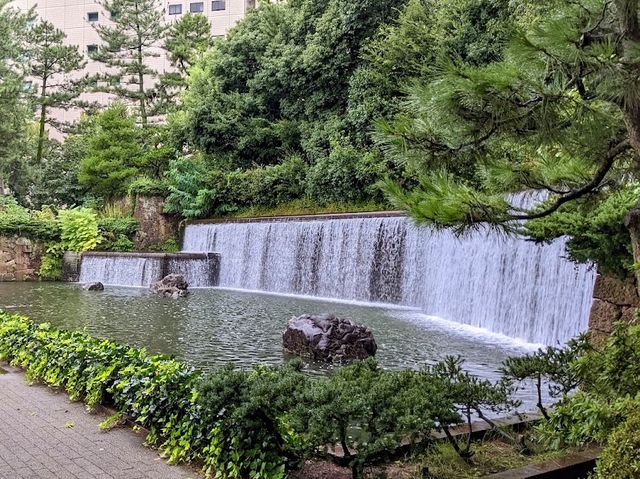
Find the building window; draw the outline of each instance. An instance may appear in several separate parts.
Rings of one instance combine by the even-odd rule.
[[[204,11],[204,3],[202,2],[197,2],[195,3],[191,3],[190,6],[190,12],[193,13],[200,13]]]
[[[87,20],[90,22],[94,22],[98,21],[99,17],[99,16],[98,12],[90,12],[88,13],[87,14]]]
[[[119,15],[119,12],[116,10],[111,10],[110,13],[110,19],[116,21]]]
[[[94,44],[90,44],[92,45],[87,45],[87,52],[89,56],[90,56],[94,55],[98,53],[98,46]]]
[[[31,81],[24,81],[23,84],[23,91],[26,92],[32,92],[33,90],[33,82]]]
[[[214,11],[221,11],[226,9],[226,0],[213,0],[211,6],[211,10]]]
[[[169,15],[178,15],[182,13],[182,5],[180,4],[177,4],[173,5],[169,5],[168,10]]]

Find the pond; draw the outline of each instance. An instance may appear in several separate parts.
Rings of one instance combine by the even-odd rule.
[[[65,329],[85,330],[92,335],[146,348],[152,352],[171,354],[205,371],[232,362],[242,366],[249,366],[257,363],[280,364],[285,358],[282,351],[282,334],[289,318],[295,315],[331,313],[365,324],[372,330],[378,344],[377,359],[385,369],[416,368],[449,355],[461,355],[466,361],[466,369],[479,376],[494,379],[499,376],[498,369],[502,361],[509,356],[523,354],[534,349],[535,345],[520,343],[476,329],[427,316],[411,309],[386,306],[351,303],[222,289],[194,289],[189,297],[181,300],[162,299],[151,295],[145,289],[106,287],[104,292],[87,292],[75,284],[53,283],[1,283],[0,288],[0,307],[6,311],[23,313],[36,321],[48,321]],[[530,409],[534,401],[529,391],[520,391],[517,396],[524,401],[523,409]],[[311,364],[306,367],[313,373],[323,373],[321,365]]]

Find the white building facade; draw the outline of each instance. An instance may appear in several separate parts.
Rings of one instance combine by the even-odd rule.
[[[96,52],[101,42],[95,26],[99,24],[111,24],[110,12],[105,11],[98,0],[14,0],[13,5],[23,10],[33,8],[40,19],[49,21],[66,34],[66,44],[77,45],[87,58],[87,65],[80,75],[103,73],[104,65],[90,59],[90,55]],[[161,4],[164,11],[165,22],[169,25],[188,12],[206,16],[210,23],[213,36],[223,36],[255,6],[255,0],[163,0]],[[149,66],[159,72],[172,71],[166,55],[163,51],[158,57],[154,57],[149,60]],[[58,120],[68,122],[77,120],[79,113],[75,111],[56,111],[54,114]],[[109,95],[85,94],[82,98],[103,103],[109,103]]]

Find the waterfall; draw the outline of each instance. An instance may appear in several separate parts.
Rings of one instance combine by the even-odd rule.
[[[162,273],[163,263],[161,258],[133,257],[128,257],[121,255],[105,256],[107,255],[83,255],[79,282],[83,283],[98,282],[109,285],[141,287],[148,286],[159,277],[162,277]]]
[[[219,285],[224,287],[372,302],[390,303],[418,308],[427,314],[478,327],[530,342],[548,344],[562,343],[586,329],[596,273],[586,265],[576,265],[565,258],[565,239],[558,239],[544,246],[484,229],[458,238],[451,231],[417,227],[405,217],[359,217],[348,219],[331,219],[247,222],[190,225],[186,227],[183,250],[190,252],[215,251],[221,255]]]
[[[153,282],[161,279],[168,274],[174,273],[183,275],[190,287],[209,287],[217,285],[219,261],[218,255],[212,254],[187,254],[181,253],[173,254],[151,253],[83,253],[82,258],[79,281],[83,283],[95,282],[99,281],[106,285],[137,287],[147,287]]]

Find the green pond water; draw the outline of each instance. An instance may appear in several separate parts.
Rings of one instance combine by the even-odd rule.
[[[523,354],[532,347],[425,316],[414,310],[380,307],[220,289],[194,289],[188,298],[176,300],[158,298],[141,289],[107,287],[104,292],[88,292],[73,284],[53,283],[0,283],[0,308],[10,311],[24,313],[36,321],[47,321],[66,329],[85,330],[90,334],[158,352],[170,354],[203,370],[208,370],[230,362],[245,366],[261,363],[278,364],[285,360],[282,350],[282,334],[289,318],[295,315],[331,313],[365,324],[373,331],[378,345],[377,359],[385,368],[416,368],[450,354],[458,354],[465,358],[467,370],[482,377],[497,378],[499,365],[507,356]],[[310,364],[307,369],[317,373],[323,370],[322,365]],[[520,397],[529,403],[529,392],[521,392]]]

